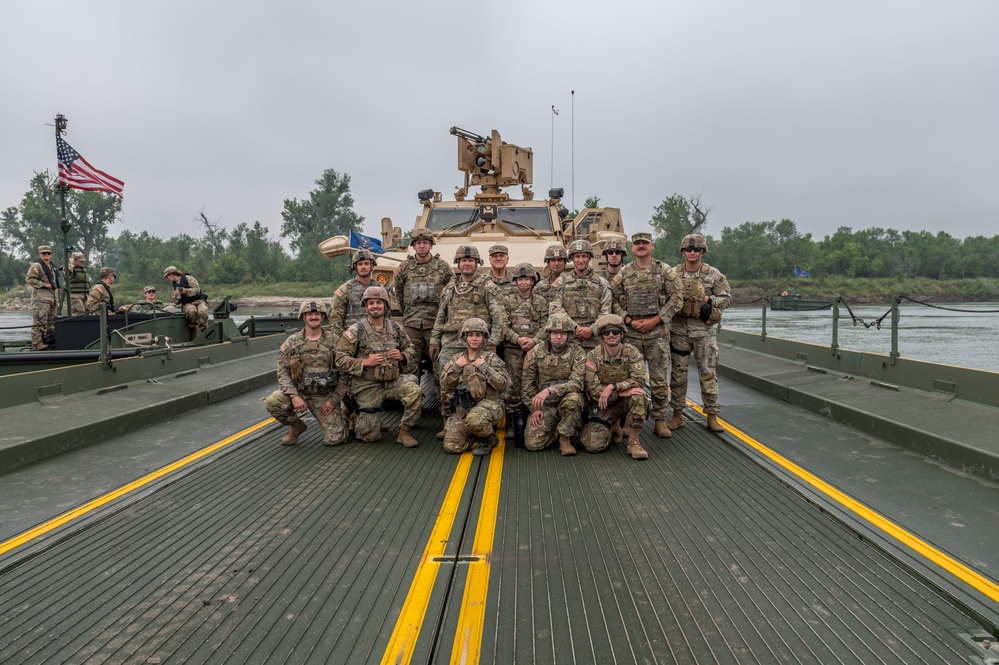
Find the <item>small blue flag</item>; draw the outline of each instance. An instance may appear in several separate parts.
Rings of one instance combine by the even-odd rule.
[[[810,276],[809,271],[802,269],[795,265],[794,269],[794,273],[795,277],[802,278],[809,278]]]
[[[383,252],[382,244],[380,240],[371,237],[365,236],[352,230],[350,233],[350,244],[351,248],[367,250],[379,254]]]

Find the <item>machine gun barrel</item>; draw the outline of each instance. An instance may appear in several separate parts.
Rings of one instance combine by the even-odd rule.
[[[452,135],[459,136],[476,143],[483,143],[487,141],[487,138],[457,127],[453,125],[448,132]]]

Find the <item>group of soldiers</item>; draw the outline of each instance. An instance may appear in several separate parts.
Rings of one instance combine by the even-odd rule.
[[[664,439],[683,426],[690,354],[695,356],[708,429],[718,433],[717,324],[732,300],[727,278],[702,260],[708,246],[702,234],[685,235],[679,250],[684,260],[673,267],[652,257],[653,241],[650,233],[635,233],[631,240],[632,262],[625,264],[625,240],[608,241],[603,250],[606,266],[598,272],[591,265],[595,250],[586,239],[548,247],[544,257],[548,274],[542,279],[528,263],[508,269],[508,248],[498,244],[489,248],[489,272],[478,272],[483,263],[476,246],[460,245],[453,259],[456,270],[432,252],[435,241],[430,230],[416,229],[411,240],[413,252],[395,271],[393,288],[403,323],[391,321],[389,293],[371,279],[377,257],[364,249],[355,253],[351,268],[356,276],[337,288],[328,310],[319,300],[306,300],[299,309],[306,328],[287,338],[278,358],[279,389],[264,400],[269,414],[290,427],[281,443],[294,444],[307,426],[300,417],[309,410],[321,426],[325,445],[346,443],[351,430],[363,441],[378,441],[383,430],[379,415],[385,400],[400,400],[405,407],[397,441],[408,448],[418,444],[411,432],[421,413],[420,362],[425,353],[433,369],[445,428],[437,434],[446,452],[487,455],[498,442],[497,427],[519,413],[525,421],[524,448],[536,452],[558,443],[562,455],[575,455],[577,443],[593,454],[627,438],[627,453],[636,460],[649,457],[639,439],[639,429],[651,415],[656,435]]]
[[[138,303],[116,305],[112,287],[117,279],[115,268],[104,267],[100,269],[97,281],[91,284],[83,252],[72,252],[69,266],[60,269],[52,264],[52,249],[50,245],[40,245],[38,249],[38,259],[29,266],[25,281],[32,290],[33,321],[31,338],[33,349],[40,350],[54,348],[55,332],[55,318],[59,309],[59,289],[68,289],[70,296],[70,314],[74,316],[99,313],[103,309],[112,314],[127,312],[149,314],[157,312],[175,313],[184,312],[194,340],[207,326],[208,315],[207,298],[194,277],[181,271],[175,266],[170,266],[163,272],[172,292],[171,303],[165,304],[156,298],[157,288],[151,285],[144,288],[144,300]]]

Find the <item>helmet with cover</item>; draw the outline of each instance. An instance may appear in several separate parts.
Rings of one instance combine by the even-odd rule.
[[[417,240],[426,240],[430,242],[432,246],[436,244],[433,234],[428,228],[419,228],[412,231],[410,245],[414,244]]]
[[[569,258],[565,248],[561,245],[551,245],[546,248],[543,261],[546,263],[550,260],[555,259],[562,259],[566,260]]]
[[[562,332],[573,333],[575,330],[575,326],[569,317],[561,313],[557,313],[550,316],[547,322],[545,329],[546,332]]]
[[[299,308],[298,317],[299,320],[304,320],[306,314],[310,312],[319,312],[324,318],[328,318],[328,314],[326,306],[320,301],[316,299],[309,299],[302,302]]]
[[[361,302],[362,306],[366,306],[368,300],[375,299],[383,300],[387,308],[390,304],[389,297],[387,292],[383,287],[377,286],[371,286],[366,288],[362,296]]]
[[[681,252],[686,249],[693,248],[700,249],[703,253],[707,253],[708,248],[704,236],[700,234],[687,234],[683,239],[681,243],[680,250]]]
[[[589,254],[592,258],[593,254],[593,248],[590,242],[584,239],[578,239],[570,243],[568,250],[568,256],[571,260],[575,254]]]
[[[614,251],[618,251],[624,253],[628,252],[627,251],[626,245],[624,239],[614,239],[606,241],[602,251],[603,256],[609,252]]]
[[[354,271],[358,262],[365,260],[369,260],[374,267],[377,263],[375,255],[368,250],[363,250],[363,249],[356,252],[350,266],[350,270]]]
[[[623,329],[624,325],[623,319],[619,315],[613,314],[605,314],[598,317],[594,325],[594,332],[599,336],[605,328],[617,327]]]
[[[460,332],[461,337],[464,339],[468,332],[479,332],[485,335],[489,335],[489,327],[483,319],[474,317],[467,320],[463,325]]]
[[[538,275],[533,266],[529,263],[520,263],[513,269],[512,274],[513,278],[516,279],[522,277],[527,277],[532,280],[532,284],[537,283],[538,279]]]
[[[461,245],[456,250],[454,258],[454,263],[457,264],[461,258],[472,258],[476,260],[477,265],[482,265],[482,261],[480,257],[478,249],[473,245]]]

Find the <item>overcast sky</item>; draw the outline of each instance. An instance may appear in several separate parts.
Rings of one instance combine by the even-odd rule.
[[[615,1],[405,2],[259,2],[51,0],[0,4],[0,208],[18,205],[34,172],[56,167],[52,117],[61,112],[69,118],[67,141],[95,166],[125,181],[123,216],[111,232],[147,230],[164,238],[183,232],[200,236],[199,211],[228,227],[260,220],[278,236],[284,199],[305,198],[325,168],[349,174],[356,208],[372,236],[385,215],[408,230],[419,209],[416,192],[429,187],[450,196],[460,183],[452,124],[484,135],[497,128],[504,140],[535,150],[535,191],[543,197],[552,184],[564,187],[569,207],[597,194],[603,205],[621,207],[627,231],[647,230],[654,208],[669,195],[699,195],[712,209],[707,230],[712,236],[744,222],[789,218],[818,240],[841,226],[946,231],[959,238],[999,234],[999,1],[935,2],[920,0],[812,2],[764,0],[652,2]]]

